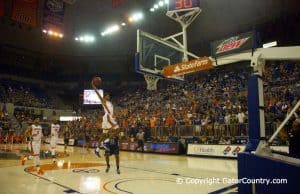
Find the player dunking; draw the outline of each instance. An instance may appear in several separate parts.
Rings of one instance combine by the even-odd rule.
[[[56,162],[56,155],[55,155],[57,143],[60,127],[59,123],[56,119],[56,121],[53,121],[55,122],[51,124],[51,135],[50,144],[51,154],[53,161],[54,165]]]
[[[27,159],[32,158],[34,159],[34,163],[36,167],[37,173],[43,175],[44,173],[40,168],[40,154],[41,140],[43,135],[42,132],[42,128],[39,122],[39,118],[36,118],[31,126],[31,158],[29,155],[29,158],[26,157],[22,158],[22,164],[24,164]]]
[[[100,142],[104,141],[103,142],[103,144],[105,151],[105,158],[107,166],[106,171],[107,173],[110,169],[109,158],[109,156],[114,155],[116,159],[117,173],[120,174],[119,163],[119,146],[118,131],[119,127],[114,117],[113,106],[111,102],[110,103],[110,99],[109,95],[105,95],[104,98],[100,95],[96,87],[93,82],[91,84],[101,102],[103,106],[105,114],[104,114],[102,122],[103,134],[102,138],[101,136],[100,138]],[[113,130],[115,130],[114,134]],[[99,149],[98,147],[98,151],[99,153]]]

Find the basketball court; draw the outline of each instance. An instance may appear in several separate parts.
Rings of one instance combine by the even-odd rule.
[[[300,60],[300,46],[265,48],[258,48],[256,32],[252,31],[216,41],[211,43],[212,55],[208,57],[200,57],[188,51],[187,29],[202,11],[198,1],[188,1],[170,1],[166,16],[180,24],[181,31],[167,37],[160,37],[146,32],[141,29],[137,29],[137,50],[134,60],[135,72],[143,75],[147,84],[147,89],[155,92],[159,80],[164,79],[177,82],[184,82],[187,74],[242,61],[248,61],[253,70],[253,74],[249,77],[248,86],[249,141],[242,153],[236,153],[237,159],[232,159],[200,157],[195,157],[184,155],[158,154],[124,151],[120,152],[120,166],[121,174],[117,174],[114,156],[110,157],[110,171],[105,173],[106,165],[104,157],[99,158],[93,153],[94,149],[86,150],[80,147],[68,147],[67,155],[61,154],[56,164],[52,164],[52,159],[41,159],[41,169],[45,172],[42,176],[37,173],[31,160],[27,161],[25,165],[21,165],[20,152],[25,149],[27,145],[0,145],[0,167],[2,175],[0,179],[1,193],[20,193],[28,194],[37,193],[48,194],[52,193],[117,194],[125,193],[132,194],[140,193],[147,194],[185,193],[189,194],[220,193],[258,193],[292,191],[297,186],[296,179],[299,175],[299,160],[288,156],[279,156],[271,152],[271,144],[286,123],[300,109],[300,100],[292,109],[270,139],[266,138],[263,83],[264,70],[267,60]],[[246,184],[237,181],[244,178],[253,179],[267,179],[284,178],[289,181],[289,185],[269,186],[252,183]],[[42,151],[50,150],[48,145],[42,145]],[[195,151],[211,152],[212,148],[204,151],[200,149]],[[59,146],[58,151],[63,152],[63,147]]]
[[[214,184],[208,181],[214,178],[237,178],[237,160],[219,159],[203,158],[182,156],[147,154],[132,152],[121,152],[120,156],[121,160],[121,175],[116,174],[113,156],[111,159],[111,170],[105,174],[105,161],[103,157],[99,159],[92,153],[93,149],[88,153],[83,152],[82,148],[70,147],[68,149],[69,156],[58,160],[58,165],[53,165],[51,159],[41,160],[41,168],[45,170],[45,175],[39,175],[32,169],[33,165],[33,161],[28,161],[23,167],[18,159],[10,160],[0,159],[1,172],[6,175],[0,177],[1,193],[45,193],[43,194],[52,193],[143,193],[147,194],[156,193],[189,193],[193,194],[200,193],[209,193],[234,184]],[[64,165],[60,166],[60,161],[64,161]],[[12,148],[16,150],[19,145]],[[207,182],[200,183],[200,180]],[[45,150],[47,145],[44,145]],[[64,148],[60,147],[61,151]]]

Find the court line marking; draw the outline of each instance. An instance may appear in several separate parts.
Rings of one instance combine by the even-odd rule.
[[[239,186],[237,185],[239,184],[233,184],[235,185],[231,185],[217,190],[209,193],[207,194],[220,194],[224,192],[229,191]]]
[[[128,181],[146,180],[151,180],[160,179],[158,178],[150,178],[152,177],[148,178],[143,177],[139,178],[127,178],[113,179],[106,182],[102,185],[102,188],[106,191],[112,194],[118,194],[116,193],[115,192],[108,189],[107,186],[109,184],[113,182],[121,181],[124,180],[125,182]],[[163,179],[171,182],[173,182],[173,180],[169,179],[169,180],[167,179]],[[115,183],[114,187],[115,186],[116,189],[116,184],[118,183]],[[123,191],[121,192],[126,192],[128,193],[127,191]],[[131,193],[129,192],[131,194],[133,193]]]
[[[133,181],[148,180],[158,180],[163,181],[174,182],[176,181],[170,181],[172,180],[157,178],[158,179],[154,178],[144,179],[146,178],[142,179],[136,178],[137,179],[126,180],[116,183],[114,186],[117,190],[128,193],[129,194],[134,194],[134,193],[120,188],[119,189],[119,185],[123,183]]]
[[[177,174],[179,175],[174,175],[174,173],[161,172],[153,170],[147,169],[142,169],[134,167],[131,167],[121,166],[119,167],[125,168],[137,170],[148,172],[150,172],[154,173],[167,175],[172,176],[176,176],[188,178],[201,179],[206,179],[204,178],[195,177],[183,175]],[[109,181],[104,184],[105,186],[106,187],[106,185],[110,183],[118,180],[122,180],[123,179],[117,179],[117,180],[113,180]],[[117,194],[109,190],[106,190],[106,188],[103,189],[105,189],[105,190],[113,194]],[[229,188],[234,187],[237,185],[234,184],[227,187],[231,187]],[[224,189],[225,188],[222,188],[218,190]],[[116,182],[115,186],[117,184]]]
[[[78,194],[82,193],[78,191],[77,190],[73,189],[72,188],[59,183],[51,180],[47,178],[40,176],[36,174],[34,174],[25,170],[28,168],[25,168],[24,171],[25,172],[39,178],[52,183],[57,185],[61,187],[69,190],[73,190],[74,192],[75,193],[80,193]]]
[[[120,166],[124,168],[139,170],[142,171],[151,172],[155,173],[168,175],[172,176],[176,176],[188,178],[202,179],[206,179],[204,178],[195,177],[184,175],[182,175],[177,173],[175,173],[179,175],[174,175],[174,173],[170,173],[157,171],[149,169],[144,169],[133,167],[132,167]]]

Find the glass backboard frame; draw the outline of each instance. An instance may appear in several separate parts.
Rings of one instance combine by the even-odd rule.
[[[172,65],[172,64],[168,57],[164,56],[159,55],[161,54],[156,53],[153,55],[153,59],[154,63],[149,65],[153,66],[152,70],[146,66],[148,65],[143,64],[143,61],[141,55],[148,51],[143,50],[142,42],[144,37],[153,40],[153,41],[170,48],[177,52],[181,53],[182,56],[180,56],[180,60],[181,62],[183,57],[183,53],[182,49],[173,43],[169,41],[167,41],[162,38],[140,30],[138,30],[137,33],[137,51],[135,55],[135,70],[137,73],[144,74],[151,74],[151,75],[159,77],[161,79],[167,79],[172,81],[176,81],[183,82],[184,80],[184,76],[178,76],[170,78],[168,78],[164,77],[161,71],[161,70],[156,67],[157,59],[161,59],[167,61],[168,61],[168,65]],[[173,62],[176,63],[178,62]]]

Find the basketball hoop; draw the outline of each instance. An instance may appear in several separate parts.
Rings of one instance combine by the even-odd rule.
[[[158,82],[160,78],[156,76],[149,74],[144,74],[144,78],[147,84],[147,90],[154,91],[152,90],[157,90],[157,82]]]

